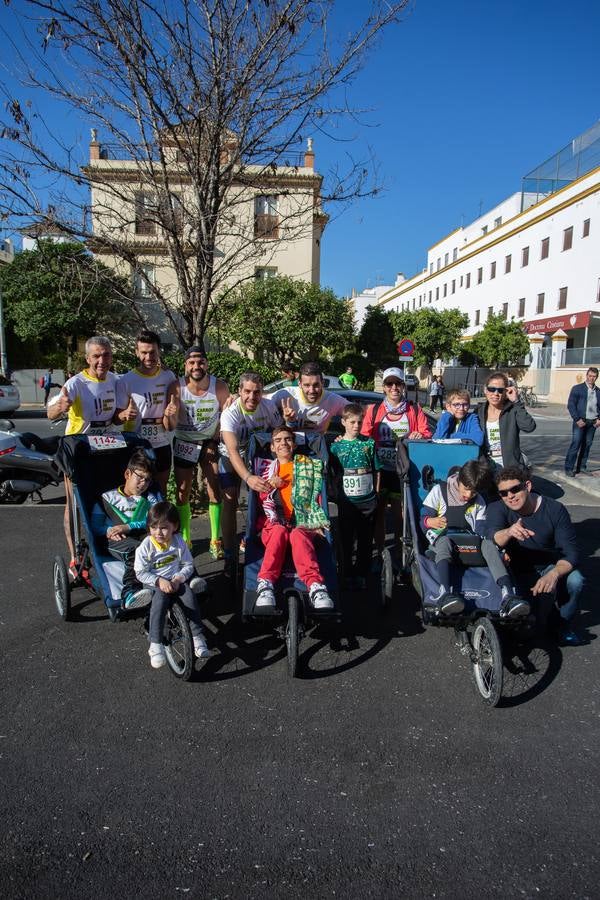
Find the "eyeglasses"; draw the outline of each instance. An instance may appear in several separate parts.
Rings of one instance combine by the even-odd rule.
[[[502,387],[494,387],[486,386],[486,391],[493,393],[503,394],[505,392],[506,388]]]
[[[389,380],[385,382],[384,381],[384,386],[397,386],[399,387],[404,385],[404,382],[395,380],[391,381]]]
[[[452,403],[450,407],[458,409],[461,408],[469,408],[470,404],[466,402],[463,403],[460,402],[456,403]]]
[[[131,470],[133,475],[140,480],[145,481],[150,481],[151,479],[151,475],[145,472],[141,472],[136,470]]]
[[[509,495],[515,495],[520,492],[526,489],[527,485],[522,482],[515,485],[505,489],[498,489],[499,496],[503,498]]]

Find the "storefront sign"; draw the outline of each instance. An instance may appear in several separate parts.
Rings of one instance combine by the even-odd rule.
[[[543,320],[535,320],[522,323],[527,334],[539,333],[552,334],[560,329],[567,331],[588,326],[591,318],[591,313],[586,311]]]

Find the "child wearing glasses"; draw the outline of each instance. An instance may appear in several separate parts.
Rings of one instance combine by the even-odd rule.
[[[102,494],[101,502],[94,506],[91,519],[92,530],[95,536],[106,539],[108,552],[117,559],[125,563],[122,594],[121,598],[125,608],[131,609],[147,605],[151,598],[151,591],[145,589],[135,576],[134,567],[135,550],[146,534],[146,523],[148,512],[152,506],[161,500],[160,494],[151,489],[154,473],[151,461],[143,449],[137,449],[133,453],[125,470],[123,484]]]
[[[441,415],[434,433],[433,440],[440,439],[458,438],[468,440],[481,447],[485,438],[476,413],[470,411],[470,396],[469,391],[454,389],[449,392],[446,404],[446,411]]]

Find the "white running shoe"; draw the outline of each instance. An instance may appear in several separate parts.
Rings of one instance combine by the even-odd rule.
[[[276,601],[273,585],[271,581],[264,579],[259,579],[257,583],[257,596],[255,604],[256,607],[275,607]]]
[[[195,656],[198,658],[207,658],[211,656],[211,652],[208,648],[204,635],[198,635],[193,638]]]
[[[160,668],[166,664],[166,658],[163,645],[159,643],[151,643],[148,651],[150,658],[150,663],[153,668]]]
[[[315,609],[332,609],[334,606],[333,602],[324,584],[320,583],[313,583],[309,589],[309,596],[312,604]]]
[[[148,588],[143,588],[128,595],[125,600],[125,608],[128,610],[140,608],[148,605],[152,601],[153,591]]]

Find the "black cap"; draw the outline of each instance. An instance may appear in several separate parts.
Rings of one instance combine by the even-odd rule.
[[[189,347],[185,353],[185,361],[193,354],[199,354],[206,358],[206,354],[204,348],[199,345],[193,345]]]

